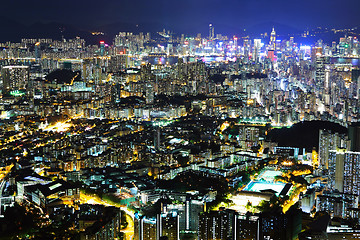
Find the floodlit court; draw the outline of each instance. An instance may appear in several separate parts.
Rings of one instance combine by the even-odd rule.
[[[236,195],[232,196],[231,200],[234,204],[229,208],[245,214],[248,210],[247,205],[249,202],[253,206],[257,206],[260,202],[264,200],[268,202],[273,195],[274,192],[276,196],[282,195],[286,195],[292,187],[291,184],[287,184],[282,182],[275,182],[275,177],[283,175],[281,171],[277,171],[273,168],[266,168],[257,176],[256,180],[250,181],[242,191]],[[271,191],[265,191],[269,189]]]
[[[282,174],[282,172],[281,171],[271,170],[266,170],[262,172],[258,175],[257,179],[259,179],[257,180],[263,179],[268,182],[273,182],[276,176],[281,176]]]
[[[271,190],[275,191],[277,196],[280,194],[280,193],[284,188],[286,184],[284,183],[273,183],[258,181],[252,181],[242,190],[247,191],[260,192],[263,190],[271,189]]]
[[[250,202],[252,206],[256,206],[260,204],[261,201],[269,201],[272,195],[273,194],[266,193],[246,192],[243,191],[238,194],[231,197],[230,199],[234,204],[228,208],[237,211],[241,213],[245,213],[250,210],[246,209],[246,205]]]

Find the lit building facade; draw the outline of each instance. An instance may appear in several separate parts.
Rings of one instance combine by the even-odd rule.
[[[27,66],[6,66],[2,68],[3,91],[3,93],[9,93],[12,91],[21,90],[25,90],[29,81],[29,67]]]

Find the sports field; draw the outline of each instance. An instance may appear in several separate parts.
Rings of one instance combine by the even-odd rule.
[[[263,171],[258,175],[257,180],[259,180],[263,179],[268,182],[273,182],[276,176],[281,176],[282,174],[282,172],[281,171],[271,170],[267,170]]]
[[[260,192],[262,191],[260,190],[265,190],[270,189],[276,192],[276,196],[277,194],[278,196],[283,189],[285,185],[285,183],[274,183],[259,181],[251,181],[243,190],[247,191]]]

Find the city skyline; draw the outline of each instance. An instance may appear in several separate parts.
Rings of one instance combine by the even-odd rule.
[[[26,2],[22,0],[15,5],[10,2],[3,4],[9,15],[0,18],[0,177],[0,239],[146,240],[258,240],[354,239],[360,235],[360,28],[343,26],[359,24],[356,18],[360,3],[345,0],[339,4],[334,1],[247,1],[154,1],[94,2]],[[319,27],[325,23],[332,26]]]

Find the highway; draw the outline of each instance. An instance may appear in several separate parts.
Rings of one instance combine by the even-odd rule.
[[[5,170],[1,171],[0,177],[1,175],[0,190],[0,215],[1,217],[3,213],[1,212],[2,206],[2,204],[3,192],[7,182],[8,182],[8,176],[11,171],[11,170],[14,165],[12,164],[10,165],[5,167]]]
[[[6,183],[8,180],[8,175],[11,171],[11,170],[14,165],[15,164],[11,164],[11,165],[5,167],[5,170],[1,171],[1,175],[0,173],[1,178],[0,181],[1,181],[0,186],[0,198],[4,197],[3,196],[3,192],[6,185]]]
[[[99,197],[86,194],[84,192],[80,192],[80,201],[81,203],[94,204],[98,204],[108,206],[113,206],[118,207],[126,213],[126,220],[128,223],[127,227],[124,229],[120,231],[124,233],[125,233],[125,240],[132,240],[134,236],[134,213],[133,213],[127,209],[127,207],[121,205],[115,204],[110,204]]]

